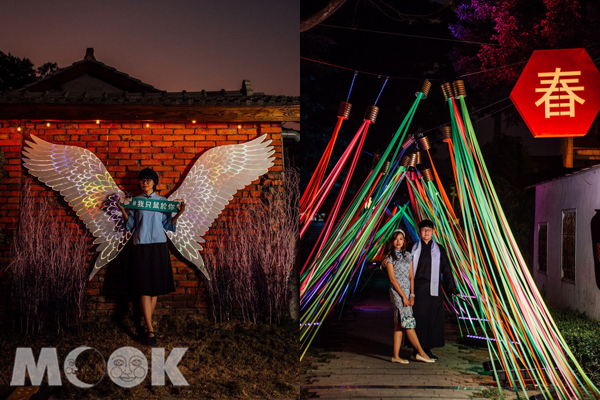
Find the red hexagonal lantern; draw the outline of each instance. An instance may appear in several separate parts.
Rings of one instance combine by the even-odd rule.
[[[586,135],[600,108],[600,73],[592,61],[586,50],[582,48],[574,49],[548,50],[536,50],[529,60],[511,93],[510,97],[532,133],[534,137],[558,137],[581,136]]]

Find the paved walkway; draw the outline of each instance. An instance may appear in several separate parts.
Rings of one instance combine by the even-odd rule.
[[[446,346],[432,351],[440,358],[434,365],[411,361],[406,365],[389,362],[392,354],[393,308],[389,299],[389,281],[383,271],[377,270],[371,279],[367,288],[355,299],[353,308],[339,322],[336,315],[331,315],[329,320],[323,325],[303,362],[305,371],[301,374],[301,387],[305,396],[335,399],[433,399],[462,399],[495,398],[489,395],[496,392],[496,384],[490,375],[484,375],[482,363],[490,358],[487,349],[477,349],[458,344],[458,326],[448,321],[446,325]],[[413,349],[403,347],[400,354],[402,358],[409,359]],[[505,399],[517,398],[513,392],[504,390]],[[529,396],[540,392],[527,392]]]

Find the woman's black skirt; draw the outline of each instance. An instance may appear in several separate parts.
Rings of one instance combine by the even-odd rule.
[[[163,243],[141,244],[131,246],[130,259],[127,277],[127,290],[130,294],[154,296],[167,294],[175,291],[172,267],[167,242]]]

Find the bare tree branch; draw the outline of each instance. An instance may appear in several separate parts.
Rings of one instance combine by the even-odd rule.
[[[344,4],[346,0],[330,0],[329,2],[323,9],[307,18],[301,21],[300,26],[300,32],[306,31],[321,23],[330,16],[336,11]]]

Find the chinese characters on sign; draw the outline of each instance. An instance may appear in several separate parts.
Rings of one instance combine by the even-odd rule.
[[[538,73],[538,77],[551,77],[552,79],[541,80],[541,85],[551,85],[547,88],[536,88],[535,91],[546,93],[535,103],[537,107],[544,102],[545,108],[545,118],[549,118],[553,116],[566,115],[571,117],[575,117],[575,103],[584,104],[585,100],[574,93],[576,91],[584,91],[584,86],[569,87],[569,84],[579,83],[579,78],[566,79],[565,77],[577,76],[581,76],[581,71],[567,71],[561,72],[561,68],[556,68],[554,72]],[[552,111],[553,107],[559,110]],[[569,100],[564,103],[563,100]]]
[[[123,204],[124,207],[130,209],[141,209],[153,211],[176,212],[177,208],[178,202],[169,201],[165,200],[152,200],[152,201],[141,199],[133,198],[129,204]]]
[[[594,120],[600,107],[600,74],[585,49],[579,49],[543,50],[535,51],[528,62],[511,93],[510,97],[532,133],[534,137],[560,137],[585,136]]]

